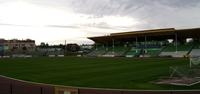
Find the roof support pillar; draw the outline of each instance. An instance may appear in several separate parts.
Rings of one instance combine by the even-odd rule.
[[[105,46],[107,52],[108,50],[108,42],[106,42],[106,48]]]
[[[136,48],[138,47],[138,37],[136,37],[136,39],[134,40],[136,40],[135,44]],[[136,51],[137,54],[137,49]]]
[[[113,44],[112,42],[113,54],[114,54],[115,45],[114,42],[115,42],[113,38],[112,40]]]
[[[95,50],[98,50],[97,45],[97,43],[95,43]]]
[[[147,49],[147,36],[145,34],[145,49]]]

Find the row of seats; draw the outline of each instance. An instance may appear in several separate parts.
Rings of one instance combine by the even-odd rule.
[[[191,49],[192,47],[193,46],[188,44],[182,45],[178,45],[176,50],[176,46],[172,44],[171,44],[167,46],[166,47],[163,51],[165,52],[169,52],[182,51],[187,51]]]
[[[138,57],[142,54],[143,55],[156,56],[158,55],[161,49],[162,48],[150,48],[144,49],[133,47],[128,47],[118,46],[113,47],[115,48],[111,47],[106,47],[108,48],[100,47],[95,49],[86,56],[99,56],[108,57],[112,57],[117,56],[117,57],[121,56],[134,57]]]
[[[136,48],[142,48],[140,49],[145,48],[161,48],[163,46],[159,45],[140,45]]]
[[[147,49],[147,54],[150,56],[155,57],[159,55],[161,50],[163,49],[161,48],[150,48],[152,49]]]
[[[112,47],[104,48],[106,47],[100,47],[94,50],[90,53],[87,55],[92,56],[100,56],[111,57],[118,56],[135,57],[155,57],[159,56],[166,57],[164,56],[177,57],[183,57],[187,55],[189,55],[190,52],[195,55],[199,55],[200,57],[200,49],[198,52],[198,49],[193,49],[194,47],[198,48],[197,47],[193,45],[187,44],[178,45],[177,47],[172,44],[170,44],[164,47],[154,46],[145,46],[149,48],[139,48],[142,46],[136,47],[132,47],[118,46]],[[200,47],[199,45],[198,47]]]

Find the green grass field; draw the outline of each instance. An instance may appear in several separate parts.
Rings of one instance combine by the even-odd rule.
[[[186,59],[161,58],[148,58],[144,59],[130,58],[92,58],[70,57],[66,57],[64,58],[20,58],[0,59],[0,75],[2,75],[19,79],[28,81],[44,83],[60,85],[73,86],[83,87],[106,88],[126,89],[130,89],[161,90],[165,90],[169,89],[172,90],[177,89],[175,90],[186,89],[200,89],[200,85],[191,86],[191,87],[182,86],[162,85],[157,85],[150,82],[156,80],[162,76],[169,76],[169,67],[172,66],[183,65],[187,65],[189,61]]]

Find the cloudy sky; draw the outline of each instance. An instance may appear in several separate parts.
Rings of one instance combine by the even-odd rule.
[[[64,43],[64,39],[69,43],[94,43],[85,37],[108,35],[109,33],[120,32],[149,29],[163,28],[167,28],[171,27],[179,29],[184,28],[193,28],[200,27],[200,0],[0,0],[0,38],[11,39],[15,38],[22,39],[30,38],[36,40],[37,45],[41,42],[47,42],[51,44],[57,44]]]

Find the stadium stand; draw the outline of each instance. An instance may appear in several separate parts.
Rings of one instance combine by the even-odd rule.
[[[111,33],[110,35],[104,36],[93,37],[89,37],[87,38],[92,40],[97,44],[106,44],[110,45],[107,50],[94,50],[93,52],[89,53],[89,55],[96,56],[101,54],[103,56],[112,56],[110,57],[117,56],[136,57],[151,57],[162,56],[179,57],[183,57],[197,53],[199,53],[198,49],[199,49],[200,49],[199,43],[200,39],[200,28],[182,29],[167,28],[165,29],[160,29],[148,30],[124,32],[120,33]],[[117,47],[116,45],[114,49],[113,50],[112,45],[112,44],[116,44],[113,42],[120,43],[121,43],[121,45],[128,43],[133,43],[126,48],[122,46]],[[195,48],[194,46],[195,42],[191,43],[187,43],[187,39],[191,39],[197,42],[196,45],[198,45],[198,48]],[[168,41],[172,39],[172,42]]]

